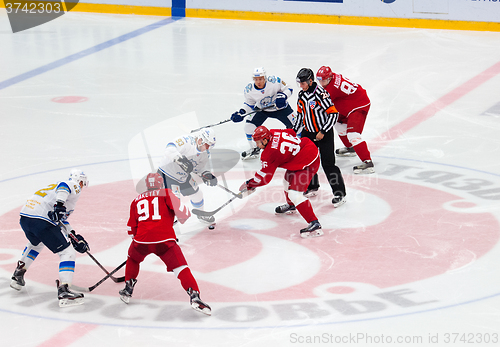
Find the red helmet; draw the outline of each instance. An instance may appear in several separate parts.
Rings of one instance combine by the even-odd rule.
[[[157,173],[149,173],[146,178],[145,180],[148,191],[149,190],[161,189],[163,186],[163,179],[161,175]]]
[[[316,78],[319,80],[317,81],[326,80],[333,77],[333,72],[332,72],[330,67],[326,66],[323,66],[317,71]]]
[[[271,138],[271,134],[269,130],[264,126],[260,126],[256,128],[252,136],[252,139],[255,141],[266,139],[269,141]]]

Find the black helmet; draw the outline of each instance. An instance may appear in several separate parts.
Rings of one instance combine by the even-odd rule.
[[[310,80],[314,80],[314,75],[313,71],[309,68],[302,68],[298,73],[296,79],[297,82],[305,82]]]

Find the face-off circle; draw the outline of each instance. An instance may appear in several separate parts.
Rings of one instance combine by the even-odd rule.
[[[348,203],[337,209],[332,208],[325,182],[319,195],[310,200],[323,226],[324,236],[312,239],[300,239],[299,230],[307,223],[298,215],[276,216],[273,208],[283,202],[282,186],[276,184],[260,188],[230,214],[218,219],[216,233],[201,225],[200,231],[180,237],[182,249],[200,287],[203,299],[213,306],[215,323],[203,321],[200,326],[227,324],[231,326],[274,326],[303,324],[305,315],[323,323],[370,319],[418,312],[454,305],[490,294],[480,262],[489,262],[498,258],[496,245],[500,235],[498,217],[486,209],[480,210],[481,200],[462,190],[452,191],[448,188],[459,184],[429,184],[432,170],[402,175],[380,175],[371,180],[348,175]],[[136,194],[132,182],[116,182],[100,186],[91,186],[84,190],[70,223],[90,242],[92,253],[111,270],[125,259],[130,240],[126,234],[129,204]],[[151,326],[167,323],[174,328],[193,318],[185,316],[187,298],[176,278],[167,272],[160,260],[151,255],[143,264],[133,299],[150,306],[151,314],[139,316],[137,324]],[[1,255],[3,269],[11,273],[26,241],[18,225],[18,208],[0,217],[2,229],[7,230]],[[39,284],[53,287],[53,280],[57,275],[57,259],[47,251],[42,253],[26,275],[27,286]],[[88,296],[88,311],[97,310],[109,319],[111,307],[121,310],[109,296],[116,298],[121,286],[108,281]],[[85,255],[78,257],[74,283],[92,285],[104,275]],[[228,182],[245,180],[241,173],[226,173]],[[477,283],[476,289],[462,290],[470,281]],[[115,323],[128,319],[120,314],[115,317]],[[100,308],[91,303],[97,299],[105,305]],[[163,309],[170,311],[168,315],[159,314]],[[423,287],[434,288],[430,291],[421,291]]]

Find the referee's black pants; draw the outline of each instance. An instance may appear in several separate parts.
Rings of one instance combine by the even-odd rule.
[[[332,129],[325,134],[322,140],[315,141],[317,132],[309,132],[304,129],[301,136],[309,138],[315,143],[319,150],[320,154],[321,164],[332,190],[334,196],[345,196],[346,193],[344,181],[340,170],[335,164],[334,141],[334,133]],[[318,176],[316,173],[310,183],[307,189],[316,189],[320,187]]]

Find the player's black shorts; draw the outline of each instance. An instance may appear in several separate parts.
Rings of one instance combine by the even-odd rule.
[[[37,246],[41,242],[54,253],[57,253],[67,248],[70,244],[70,243],[63,234],[59,226],[55,226],[45,220],[21,216],[20,220],[20,224],[27,238],[33,246]]]
[[[287,128],[293,128],[293,122],[295,121],[294,117],[293,110],[288,104],[287,107],[283,109],[276,111],[268,112],[264,111],[258,112],[253,116],[251,120],[246,121],[253,124],[257,127],[260,126],[264,123],[267,118],[273,118],[277,119],[283,123]]]

